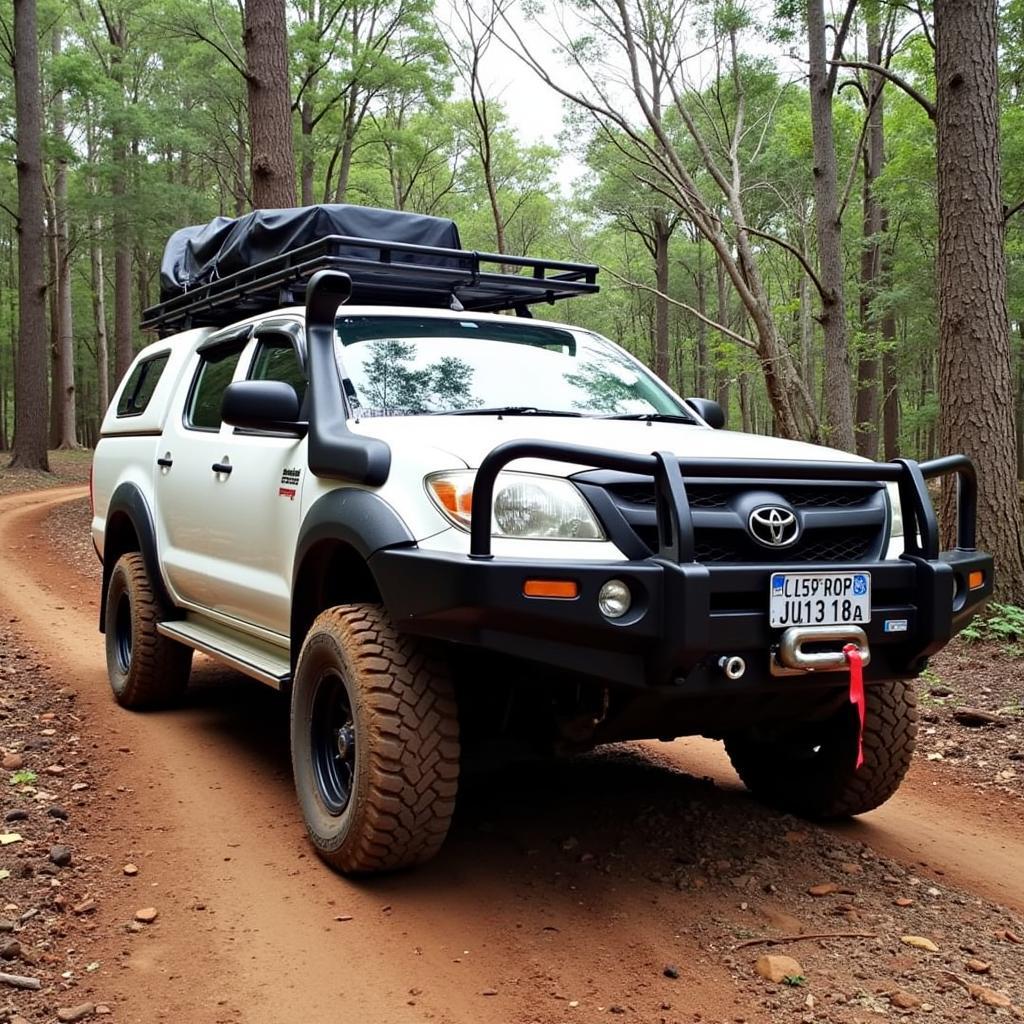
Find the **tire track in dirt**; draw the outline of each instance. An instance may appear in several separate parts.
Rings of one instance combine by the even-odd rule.
[[[829,826],[835,833],[864,842],[880,854],[920,868],[922,875],[936,877],[1024,914],[1024,824],[1019,803],[1002,794],[981,793],[967,785],[960,785],[922,760],[916,760],[897,794],[881,807],[857,819]],[[743,792],[721,744],[689,738],[667,746],[643,744],[656,756],[666,757],[681,770],[710,778],[725,791]]]
[[[0,574],[4,612],[79,694],[79,706],[110,740],[95,756],[105,787],[130,791],[106,839],[111,857],[141,849],[147,889],[138,889],[134,903],[159,905],[160,921],[142,935],[128,937],[121,928],[136,908],[127,894],[110,897],[98,918],[108,936],[96,987],[114,995],[120,1020],[186,1019],[197,1022],[323,1022],[355,1018],[370,1024],[417,1022],[554,1024],[567,1018],[573,1000],[589,1015],[614,1003],[629,1003],[641,1020],[759,1018],[738,994],[728,971],[698,941],[676,902],[668,907],[640,863],[613,874],[566,872],[560,841],[587,825],[570,801],[580,778],[517,790],[515,775],[470,783],[464,811],[441,858],[415,873],[359,882],[339,878],[318,862],[307,846],[293,792],[287,756],[287,707],[280,697],[197,658],[194,688],[181,710],[145,715],[129,714],[113,705],[106,680],[95,587],[45,545],[42,521],[52,507],[85,494],[81,487],[0,498]],[[685,991],[661,972],[668,961],[686,965]],[[627,792],[609,796],[630,809]],[[692,901],[694,920],[707,909]]]

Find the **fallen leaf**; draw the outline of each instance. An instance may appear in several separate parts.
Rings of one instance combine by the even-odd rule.
[[[901,937],[901,942],[910,946],[932,952],[938,952],[939,948],[933,941],[925,937],[912,935],[905,935]]]
[[[0,834],[0,846],[4,846],[20,842],[22,841],[22,836],[17,833],[7,833],[3,834]]]

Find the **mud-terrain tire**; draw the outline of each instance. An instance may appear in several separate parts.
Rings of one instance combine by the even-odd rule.
[[[448,666],[416,639],[399,634],[380,605],[359,604],[334,607],[320,614],[304,640],[296,668],[291,701],[291,745],[294,780],[309,837],[321,858],[346,875],[389,871],[420,864],[437,854],[447,834],[454,808],[458,781],[460,746],[456,699]]]
[[[171,703],[185,691],[191,670],[192,649],[158,633],[157,624],[163,616],[163,610],[152,588],[142,555],[136,551],[120,556],[111,573],[105,609],[105,635],[108,676],[115,699],[123,707],[135,710],[153,708]]]
[[[916,695],[912,681],[894,680],[866,686],[866,713],[863,743],[864,762],[858,770],[855,766],[858,724],[855,707],[847,705],[833,718],[802,732],[799,738],[760,740],[746,734],[727,737],[724,745],[738,775],[752,793],[780,809],[813,819],[834,819],[860,814],[878,807],[896,792],[910,765],[915,745],[917,726]]]

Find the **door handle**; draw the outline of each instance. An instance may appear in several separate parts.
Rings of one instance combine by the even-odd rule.
[[[169,454],[165,457],[161,457],[156,460],[159,467],[167,469],[171,468],[173,464],[173,460]]]
[[[219,462],[212,465],[212,469],[215,473],[227,475],[231,473],[233,468],[229,463],[223,462]]]

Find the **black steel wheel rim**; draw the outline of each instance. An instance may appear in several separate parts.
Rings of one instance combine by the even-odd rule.
[[[118,600],[115,616],[114,631],[114,638],[115,652],[119,668],[122,673],[127,673],[131,667],[132,647],[132,616],[130,599],[127,593],[122,593]]]
[[[333,669],[327,669],[319,676],[314,697],[311,720],[311,746],[314,774],[320,798],[329,813],[336,816],[343,814],[351,798],[354,783],[356,759],[356,737],[355,724],[347,689],[339,673]]]

